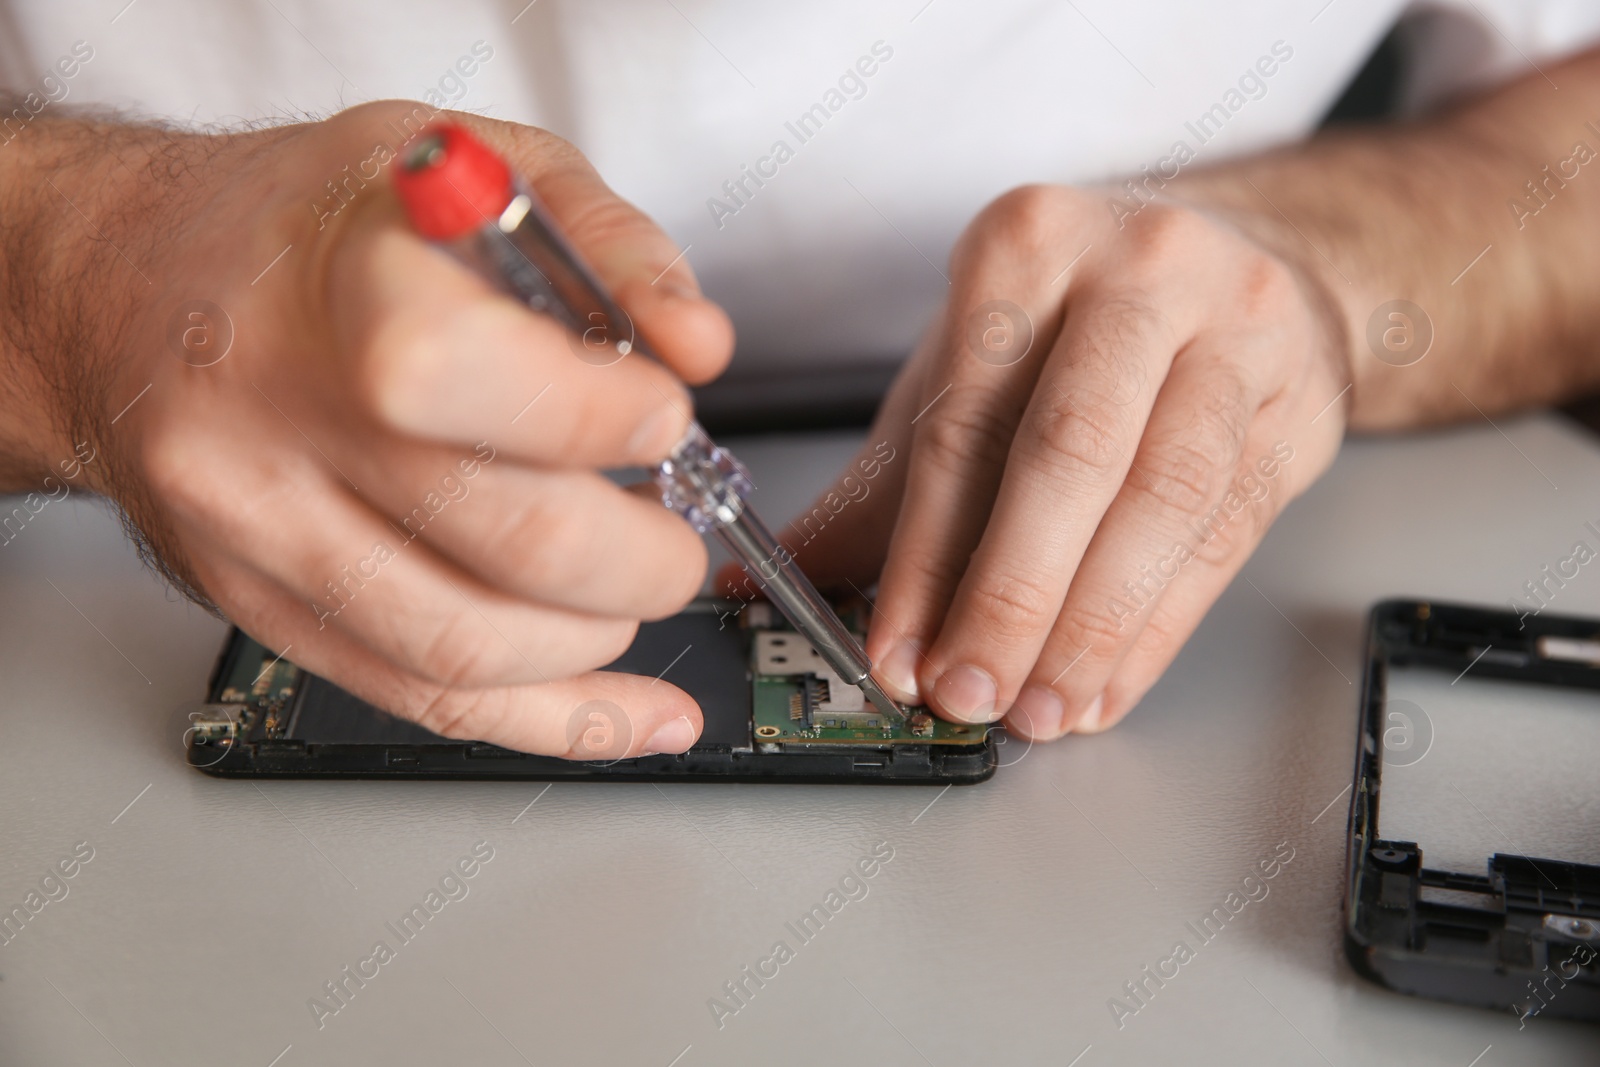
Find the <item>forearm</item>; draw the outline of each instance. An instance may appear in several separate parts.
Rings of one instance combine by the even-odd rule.
[[[1600,50],[1546,70],[1559,92],[1538,73],[1424,123],[1326,132],[1301,146],[1194,173],[1172,184],[1169,193],[1225,216],[1302,269],[1329,298],[1351,369],[1350,425],[1357,430],[1394,428],[1551,402],[1600,383],[1600,207],[1600,125],[1600,67]],[[1416,351],[1378,358],[1369,329],[1379,308],[1400,298],[1423,308],[1434,332],[1431,348],[1419,362],[1409,363]],[[1403,323],[1377,316],[1378,351],[1383,330]]]
[[[119,368],[131,362],[129,325],[136,315],[150,314],[175,296],[162,283],[157,252],[181,225],[185,200],[196,191],[184,179],[203,139],[159,128],[45,113],[19,129],[8,128],[0,150],[0,456],[0,490],[38,490],[43,479],[91,449],[97,452],[115,414],[106,407]],[[93,469],[76,485],[103,488],[104,470]]]

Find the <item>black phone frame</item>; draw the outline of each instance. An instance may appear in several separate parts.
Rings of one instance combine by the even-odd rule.
[[[1392,666],[1416,665],[1522,683],[1600,690],[1600,663],[1547,655],[1543,638],[1600,642],[1600,620],[1399,599],[1376,604],[1369,621],[1348,839],[1344,942],[1347,959],[1359,974],[1396,992],[1536,1016],[1598,1020],[1600,1011],[1600,866],[1498,853],[1488,856],[1485,873],[1445,871],[1425,867],[1421,845],[1382,838],[1378,822],[1388,670]]]
[[[186,735],[186,758],[192,767],[220,778],[332,779],[337,778],[651,782],[724,782],[819,784],[966,785],[987,781],[999,766],[994,726],[972,745],[898,743],[874,747],[813,746],[800,750],[774,745],[739,745],[704,738],[686,753],[602,761],[579,761],[523,753],[486,743],[435,738],[421,742],[373,741],[311,742],[267,737],[261,723],[241,724],[235,736],[222,746],[193,728]],[[222,710],[221,691],[234,658],[249,639],[235,627],[227,638],[208,685],[208,707]],[[325,680],[306,671],[293,699],[298,707],[319,686],[320,696],[371,711],[371,706]],[[733,688],[748,691],[748,683],[733,679]]]

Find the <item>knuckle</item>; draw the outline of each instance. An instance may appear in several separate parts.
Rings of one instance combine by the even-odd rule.
[[[1166,507],[1184,514],[1202,513],[1213,504],[1221,474],[1237,466],[1250,424],[1252,404],[1236,371],[1224,365],[1211,374],[1194,396],[1186,401],[1192,413],[1185,427],[1152,445],[1150,460],[1142,478],[1129,480],[1133,486]]]
[[[141,467],[147,485],[156,497],[179,508],[204,504],[211,494],[201,486],[197,457],[205,455],[202,442],[192,439],[191,433],[175,422],[165,421],[153,426],[141,439],[139,454]]]
[[[1091,415],[1064,395],[1043,405],[1033,421],[1032,434],[1045,469],[1070,478],[1086,477],[1098,481],[1117,473],[1127,453],[1117,445],[1115,435],[1120,428],[1114,415],[1103,410]],[[1104,409],[1106,405],[1096,403],[1094,407]]]
[[[917,434],[919,458],[934,465],[935,469],[950,475],[963,476],[974,467],[998,468],[1004,463],[1011,446],[1012,434],[1010,425],[993,412],[972,404],[951,404],[949,409],[928,420]]]
[[[1200,518],[1200,526],[1212,534],[1195,555],[1205,566],[1228,571],[1259,542],[1275,519],[1282,504],[1271,492],[1258,496],[1242,483],[1247,475],[1235,481],[1221,497]]]
[[[495,124],[505,129],[513,140],[519,153],[533,153],[548,163],[587,165],[586,158],[572,142],[545,128],[536,126],[527,126],[517,123],[500,123]]]
[[[675,383],[646,382],[657,387],[650,392],[637,375],[646,369],[644,364],[597,367],[582,366],[581,359],[575,376],[564,380],[561,404],[537,405],[524,421],[536,436],[540,456],[549,465],[568,469],[593,466],[619,466],[642,461],[642,456],[630,454],[629,443],[645,420],[659,416],[668,422],[650,445],[660,449],[662,459],[681,438],[680,422],[686,429],[690,407],[687,391]],[[565,348],[555,358],[572,359]],[[575,345],[583,344],[573,334],[569,339]],[[661,377],[653,367],[649,369],[651,377]],[[641,402],[642,394],[658,399]],[[663,404],[656,394],[672,398]]]
[[[479,685],[498,680],[503,672],[489,656],[488,649],[493,647],[462,612],[456,611],[444,616],[416,650],[408,658],[411,669],[430,682],[444,686]]]
[[[1077,377],[1105,381],[1114,395],[1129,388],[1119,383],[1131,377],[1140,386],[1147,374],[1144,355],[1153,347],[1175,337],[1176,333],[1169,317],[1139,289],[1131,288],[1108,294],[1094,304],[1093,328],[1085,332],[1071,351],[1067,364]]]
[[[1221,475],[1235,465],[1242,440],[1242,432],[1236,432],[1227,420],[1201,414],[1196,417],[1199,427],[1160,443],[1153,448],[1143,487],[1159,502],[1175,510],[1187,513],[1203,511],[1213,502]]]
[[[532,590],[545,590],[570,585],[573,577],[586,572],[594,541],[594,530],[570,509],[558,507],[546,498],[513,503],[493,528],[483,531],[485,558],[496,560],[496,569],[506,575],[515,575],[518,586]]]
[[[1055,621],[1058,605],[1052,592],[1035,581],[1014,575],[1006,575],[989,582],[973,583],[966,596],[967,605],[986,638],[1004,643],[1022,640],[1035,636]]]
[[[1163,509],[1182,514],[1192,514],[1204,511],[1211,502],[1216,480],[1217,467],[1215,458],[1201,447],[1183,442],[1173,442],[1164,446],[1128,480],[1130,488],[1152,500]]]
[[[358,354],[354,376],[354,386],[358,400],[384,424],[393,428],[406,428],[414,421],[419,410],[425,409],[430,393],[430,384],[441,358],[436,344],[428,332],[380,328]]]
[[[887,566],[893,570],[894,582],[884,584],[906,590],[932,591],[938,596],[945,596],[949,590],[955,589],[963,577],[964,563],[958,557],[937,553],[904,551],[891,554]],[[919,636],[915,624],[907,620],[916,618],[916,613],[906,612],[896,624],[902,633]],[[876,609],[884,613],[887,598],[881,595]],[[892,612],[884,617],[892,619],[897,615]]]
[[[1208,227],[1207,223],[1189,209],[1157,204],[1143,211],[1128,228],[1125,235],[1128,247],[1136,262],[1166,262],[1176,255],[1192,250]]]
[[[398,712],[431,732],[453,740],[480,740],[499,735],[516,709],[508,690],[486,690],[454,689],[437,686],[423,686],[424,693],[408,697]]]
[[[1164,312],[1145,292],[1136,290],[1109,295],[1096,307],[1096,317],[1099,328],[1095,335],[1095,343],[1089,350],[1099,356],[1104,365],[1114,368],[1129,359],[1128,353],[1137,353],[1142,347],[1151,323],[1163,323],[1167,320]]]
[[[1056,236],[1063,218],[1072,211],[1076,195],[1075,190],[1042,184],[1028,184],[1009,190],[990,202],[976,217],[959,244],[952,261],[958,267],[981,257],[984,251],[993,250],[1031,262],[1030,257],[1056,250]]]
[[[329,128],[365,141],[370,137],[381,134],[385,135],[386,141],[394,136],[393,130],[400,129],[415,133],[434,121],[438,114],[436,110],[416,100],[398,99],[387,99],[366,102],[346,108],[327,120]]]
[[[1199,401],[1195,408],[1198,422],[1197,433],[1213,444],[1225,445],[1237,453],[1255,410],[1255,395],[1238,369],[1233,364],[1221,363],[1211,369],[1200,389]]]
[[[469,696],[454,693],[441,687],[432,687],[427,696],[403,709],[405,716],[431,732],[446,738],[466,740],[481,736],[482,731],[475,729],[478,718],[479,701]]]
[[[1260,254],[1250,257],[1240,270],[1238,276],[1237,312],[1247,320],[1256,320],[1266,315],[1274,314],[1286,305],[1300,299],[1299,282],[1287,264],[1274,256]]]
[[[1185,623],[1180,619],[1170,616],[1166,612],[1156,611],[1148,620],[1136,643],[1138,654],[1163,653],[1169,658],[1176,653],[1183,643],[1182,631]]]
[[[1065,651],[1068,660],[1082,653],[1084,665],[1111,662],[1115,657],[1115,652],[1127,638],[1123,625],[1110,611],[1102,612],[1086,609],[1081,605],[1065,610],[1057,623],[1055,637]],[[1066,685],[1075,675],[1080,677],[1090,672],[1083,672],[1079,666],[1062,678],[1062,686]]]
[[[1054,218],[1063,205],[1063,191],[1058,187],[1034,183],[1016,187],[1002,194],[985,207],[980,217],[1003,232],[1014,231],[1025,234]]]
[[[1246,518],[1243,531],[1244,545],[1252,546],[1261,540],[1283,509],[1283,501],[1275,494],[1268,492],[1260,496],[1247,496]]]
[[[670,240],[636,208],[614,195],[586,197],[570,205],[564,213],[563,226],[579,248],[592,248],[623,240],[651,255],[659,255],[662,249],[671,245]],[[664,259],[670,259],[673,253],[669,251]]]
[[[279,523],[285,504],[302,504],[308,473],[300,456],[286,450],[266,449],[251,457],[229,452],[218,442],[215,426],[166,417],[153,420],[137,445],[136,459],[143,489],[150,501],[124,500],[137,506],[157,501],[164,508],[226,536],[235,536],[250,523]]]
[[[551,439],[560,456],[603,457],[653,466],[664,458],[680,443],[692,419],[693,401],[687,389],[658,368],[639,363],[627,367],[626,377],[612,374],[623,366],[580,369],[576,391],[569,391],[567,412],[556,417]],[[648,424],[653,435],[650,439],[635,439],[639,430]],[[630,445],[648,449],[654,455],[630,454]]]
[[[479,572],[523,595],[569,603],[597,585],[611,586],[607,572],[617,569],[618,561],[643,557],[647,543],[651,557],[664,556],[664,564],[651,570],[651,580],[634,588],[620,610],[637,611],[641,617],[656,618],[675,613],[694,598],[704,581],[709,558],[702,541],[664,510],[650,522],[628,521],[635,516],[567,505],[565,496],[511,501],[497,517],[485,519],[483,527],[473,533],[473,553],[483,561]]]

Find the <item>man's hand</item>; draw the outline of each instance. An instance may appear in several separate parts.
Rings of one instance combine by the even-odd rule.
[[[870,498],[840,514],[797,558],[821,581],[867,584],[884,565],[867,650],[881,682],[899,699],[925,701],[945,717],[969,722],[1004,718],[1008,727],[1031,740],[1106,728],[1120,719],[1154,683],[1283,508],[1332,462],[1345,420],[1339,399],[1349,380],[1340,325],[1317,282],[1224,224],[1179,207],[1149,205],[1117,226],[1103,192],[1028,186],[999,198],[973,222],[953,253],[947,305],[891,392],[861,458],[880,457],[886,439],[898,455]]]
[[[1600,104],[1600,50],[1592,50],[1421,122],[1330,130],[1305,144],[1141,184],[1138,194],[1030,187],[1003,196],[972,225],[954,252],[949,303],[891,393],[856,470],[883,470],[869,495],[790,543],[800,562],[819,582],[865,586],[884,568],[868,650],[886,687],[957,719],[997,718],[1033,740],[1109,727],[1152,685],[1282,509],[1330,464],[1344,429],[1393,429],[1544,404],[1600,384],[1600,304],[1592,296],[1600,282],[1600,182],[1593,115]]]
[[[1,163],[6,188],[27,190],[33,237],[12,224],[3,248],[5,296],[29,332],[13,328],[5,357],[27,390],[31,426],[13,425],[5,443],[7,483],[30,487],[86,438],[101,458],[86,467],[96,488],[122,505],[155,559],[262,642],[367,699],[449,737],[479,739],[531,752],[592,758],[684,751],[699,733],[700,713],[690,697],[664,682],[594,672],[627,648],[639,620],[672,614],[698,591],[707,559],[700,539],[670,511],[608,483],[597,469],[658,461],[684,433],[692,408],[682,382],[713,378],[732,353],[728,319],[701,296],[671,240],[607,188],[573,147],[544,131],[458,116],[527,177],[669,366],[631,357],[603,367],[550,320],[530,313],[409,232],[390,189],[389,170],[430,111],[414,104],[381,103],[355,108],[328,121],[219,138],[62,121],[26,129]]]

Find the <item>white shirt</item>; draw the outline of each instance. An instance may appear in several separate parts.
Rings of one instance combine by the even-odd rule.
[[[68,104],[111,104],[137,114],[200,124],[315,117],[363,100],[406,96],[548,128],[577,143],[616,190],[649,213],[679,242],[708,293],[728,307],[740,335],[736,368],[792,369],[903,356],[946,292],[945,261],[959,230],[990,198],[1022,182],[1093,182],[1160,165],[1182,141],[1205,163],[1307,135],[1388,30],[1412,7],[1403,0],[1196,1],[1189,0],[810,0],[802,4],[732,0],[314,0],[0,0],[0,77],[11,90],[46,90]],[[1466,88],[1532,73],[1600,38],[1600,3],[1582,0],[1439,0],[1416,10],[1411,32],[1421,56],[1406,94],[1413,109],[1426,108]],[[56,64],[90,48],[70,79]],[[1079,250],[1062,248],[1062,267]]]

